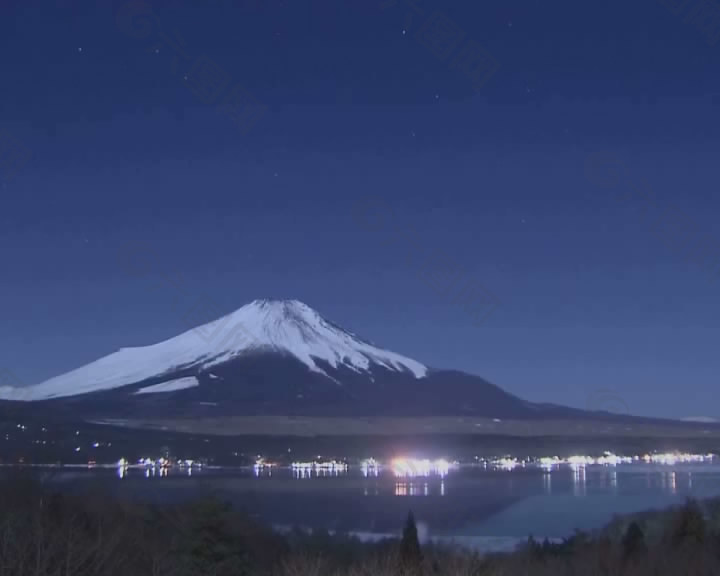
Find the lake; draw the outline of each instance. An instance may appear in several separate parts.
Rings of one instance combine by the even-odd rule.
[[[511,548],[531,534],[537,538],[561,538],[571,535],[576,529],[589,530],[601,527],[618,515],[682,503],[687,497],[704,498],[720,496],[720,465],[711,463],[664,465],[638,463],[615,466],[561,467],[551,471],[523,468],[508,470],[487,469],[480,466],[463,466],[450,471],[444,477],[398,478],[389,470],[366,475],[360,468],[350,468],[347,472],[303,475],[287,467],[259,472],[252,469],[232,469],[172,470],[166,474],[131,468],[122,477],[113,469],[65,469],[53,472],[53,480],[71,489],[84,490],[96,482],[125,498],[151,500],[157,502],[187,500],[211,493],[228,500],[251,515],[280,529],[296,526],[350,532],[369,539],[399,534],[408,511],[414,511],[421,537],[444,541],[453,540],[482,550]]]

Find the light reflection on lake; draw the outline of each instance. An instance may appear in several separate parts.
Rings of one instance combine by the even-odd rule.
[[[590,530],[606,524],[613,516],[681,503],[689,496],[700,498],[720,496],[720,466],[713,464],[680,464],[673,467],[640,463],[627,465],[560,468],[551,470],[516,468],[512,470],[492,470],[481,466],[461,467],[447,474],[416,477],[396,477],[389,468],[370,474],[359,467],[345,470],[301,470],[281,466],[259,471],[252,469],[182,469],[128,468],[121,473],[104,469],[61,471],[55,473],[54,480],[73,489],[86,489],[88,482],[97,482],[125,497],[165,502],[196,498],[210,492],[230,501],[253,516],[277,526],[301,526],[374,535],[399,533],[408,510],[412,510],[429,537],[452,537],[464,539],[523,539],[531,534],[539,538],[569,536],[575,529]]]

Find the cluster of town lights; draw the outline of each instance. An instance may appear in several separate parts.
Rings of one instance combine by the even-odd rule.
[[[575,455],[563,458],[557,456],[520,459],[511,456],[488,460],[482,459],[478,456],[474,459],[486,468],[511,471],[519,467],[538,467],[548,472],[564,466],[577,470],[581,470],[589,466],[607,466],[612,467],[625,464],[653,464],[670,466],[689,463],[713,463],[714,454],[698,454],[675,452],[627,456],[622,456],[606,451],[602,456]],[[418,459],[406,457],[397,457],[386,464],[371,458],[359,462],[363,477],[378,477],[383,468],[388,468],[396,478],[411,478],[437,476],[443,478],[460,465],[457,461],[451,462],[445,459]],[[122,458],[116,463],[120,477],[124,477],[128,469],[137,468],[145,470],[147,476],[155,476],[156,471],[162,476],[166,476],[170,467],[186,469],[190,475],[193,468],[202,466],[198,461],[142,458],[133,464]],[[323,461],[318,460],[312,461],[296,461],[289,465],[295,477],[306,478],[314,476],[335,476],[348,473],[349,466],[346,462],[337,460]],[[272,463],[259,456],[253,466],[256,477],[266,472],[270,475],[279,464]]]
[[[140,458],[136,464],[131,464],[126,458],[120,458],[117,462],[117,473],[120,478],[124,478],[127,474],[128,469],[134,468],[141,469],[145,469],[145,477],[155,476],[157,471],[161,477],[167,476],[168,472],[171,467],[177,467],[183,469],[187,469],[189,475],[191,475],[193,467],[201,467],[202,464],[190,459],[173,461],[169,459],[163,458],[154,459],[150,458]]]
[[[258,457],[253,467],[255,475],[258,476],[263,472],[266,471],[272,476],[272,470],[275,466],[275,464],[271,462],[267,462],[264,458]]]
[[[416,477],[436,475],[443,477],[447,475],[452,467],[456,466],[444,459],[432,460],[426,459],[396,458],[391,462],[392,471],[396,477]]]
[[[634,461],[634,457],[619,456],[610,452],[606,452],[601,456],[596,458],[588,456],[578,455],[563,459],[556,457],[548,458],[550,457],[540,458],[539,463],[542,468],[549,470],[562,465],[568,465],[573,468],[585,467],[591,465],[612,466],[616,466],[620,464],[629,464]]]
[[[647,463],[656,463],[668,465],[673,465],[679,463],[695,463],[712,462],[714,455],[712,454],[704,454],[706,455],[683,453],[666,453],[662,454],[657,454],[649,455],[647,454],[642,457],[642,460]]]
[[[380,464],[373,458],[369,458],[361,462],[361,467],[364,477],[375,477],[379,476],[380,468]]]
[[[713,454],[695,454],[674,452],[628,456],[622,456],[606,451],[602,456],[596,457],[585,455],[576,455],[565,458],[561,458],[557,456],[540,458],[534,461],[520,461],[516,458],[506,457],[490,461],[491,466],[497,469],[510,471],[518,467],[524,467],[528,465],[536,465],[548,471],[563,466],[568,466],[574,469],[583,468],[589,466],[617,466],[623,464],[643,463],[650,464],[673,465],[687,463],[699,463],[712,462]]]
[[[321,462],[317,461],[311,462],[294,462],[291,464],[291,468],[294,474],[301,477],[310,477],[313,473],[317,476],[330,475],[338,475],[342,473],[346,473],[348,469],[347,463],[339,461],[333,460],[326,462]]]
[[[564,460],[556,459],[544,459],[540,464],[545,468],[551,468],[560,464],[567,464],[574,468],[584,467],[593,465],[608,466],[616,466],[622,464],[631,464],[640,462],[667,465],[673,465],[683,463],[694,463],[711,462],[713,458],[713,454],[696,454],[673,452],[675,453],[646,454],[642,456],[619,456],[609,452],[605,452],[605,454],[597,458],[586,456],[573,456]]]

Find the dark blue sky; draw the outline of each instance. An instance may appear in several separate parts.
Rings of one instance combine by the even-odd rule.
[[[658,1],[585,3],[573,1],[436,2],[400,0],[384,9],[379,0],[154,2],[147,39],[120,24],[124,2],[3,2],[0,6],[0,130],[9,144],[0,155],[0,366],[31,384],[126,346],[149,344],[262,297],[299,298],[346,328],[431,365],[472,371],[524,397],[585,407],[624,406],[633,413],[667,416],[720,416],[711,398],[717,396],[720,263],[717,225],[720,209],[720,45]],[[500,68],[479,88],[415,36],[437,8],[497,61]],[[238,86],[266,111],[245,129],[187,87],[200,57],[224,70],[227,86]],[[501,305],[478,327],[463,307],[422,280],[423,272],[441,272],[445,262],[461,271],[462,279],[491,292]],[[613,188],[602,184],[586,166],[598,153],[609,154],[624,166]],[[383,204],[393,215],[377,230],[360,219],[357,206]],[[123,257],[133,245],[155,261],[149,273],[134,274]],[[154,52],[159,33],[183,38],[182,58],[163,44]],[[702,237],[702,251],[676,231],[676,222]],[[32,153],[10,171],[8,147]],[[659,236],[657,218],[674,232]],[[651,201],[636,191],[652,190]]]

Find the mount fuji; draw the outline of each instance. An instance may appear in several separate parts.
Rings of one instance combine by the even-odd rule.
[[[71,411],[83,418],[149,418],[266,415],[303,416],[470,416],[527,419],[569,417],[590,413],[558,406],[528,403],[477,376],[456,371],[432,369],[411,358],[377,347],[323,318],[319,313],[298,300],[255,300],[233,313],[168,340],[147,347],[125,348],[80,368],[35,385],[22,388],[0,387],[0,401],[28,409],[43,406]]]

